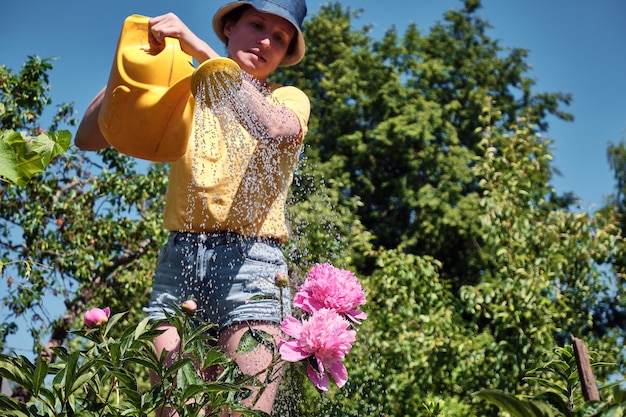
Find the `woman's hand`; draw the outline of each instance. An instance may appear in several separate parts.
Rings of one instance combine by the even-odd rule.
[[[200,63],[209,58],[220,57],[210,46],[191,31],[174,12],[150,18],[148,25],[149,29],[149,41],[151,50],[157,53],[164,49],[165,45],[165,38],[169,37],[178,39],[182,50],[186,53],[194,58]]]

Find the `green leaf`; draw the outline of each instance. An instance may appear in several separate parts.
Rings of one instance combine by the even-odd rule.
[[[626,413],[626,411],[625,404],[616,404],[611,406],[600,414],[599,415],[603,417],[623,417]]]
[[[73,393],[77,390],[83,387],[83,385],[87,383],[92,379],[96,372],[88,367],[81,367],[81,371],[78,374],[74,379],[70,381],[72,383],[70,390],[66,393]]]
[[[271,353],[273,356],[276,352],[275,340],[272,335],[264,331],[256,329],[249,328],[242,336],[236,353],[248,353],[252,350],[259,344],[265,346]]]
[[[109,370],[110,374],[116,377],[120,382],[124,386],[132,390],[137,390],[137,382],[135,378],[131,375],[126,372],[119,370]]]
[[[36,362],[35,370],[32,377],[32,394],[38,397],[41,386],[43,383],[48,372],[49,364],[47,360],[39,356]]]
[[[135,364],[148,369],[149,370],[153,371],[157,371],[159,370],[159,366],[153,361],[141,357],[137,357],[133,356],[133,357],[122,358],[122,365],[129,364]]]
[[[0,410],[0,415],[3,415],[17,417],[29,417],[31,416],[26,405],[11,398],[5,395],[0,394]]]
[[[189,336],[186,343],[190,343],[198,341],[207,342],[216,342],[217,340],[215,337],[210,335],[210,330],[218,326],[212,323],[207,323],[209,324],[204,324],[200,326],[195,327],[193,331],[189,333]]]
[[[68,385],[66,380],[66,395],[72,394],[77,390],[81,388],[93,378],[96,373],[94,366],[98,361],[91,359],[84,362],[81,366],[77,368],[70,381],[71,385]]]
[[[188,360],[180,369],[177,375],[177,386],[184,390],[186,390],[189,386],[202,383],[202,378],[198,374],[198,372],[193,362]]]
[[[259,294],[260,295],[255,295],[253,296],[248,298],[248,301],[253,301],[272,300],[277,300],[279,299],[275,296],[271,295],[267,295]]]
[[[59,368],[58,372],[57,372],[52,381],[53,392],[57,395],[61,395],[62,393],[62,384],[64,380],[66,373],[66,366],[62,366],[64,367]]]
[[[32,383],[31,376],[34,371],[34,367],[30,361],[24,356],[13,357],[5,355],[0,355],[0,376],[8,380],[15,382],[28,390],[32,390]]]
[[[42,399],[42,401],[47,401],[48,405],[54,406],[56,400],[53,391],[49,390],[48,388],[42,387],[41,387],[39,391],[40,396]]]
[[[106,335],[104,336],[108,335],[111,330],[126,314],[126,312],[122,312],[124,313],[118,313],[111,316],[107,322],[106,328],[104,333]]]
[[[1,137],[2,143],[0,146],[0,174],[22,187],[30,180],[33,175],[44,171],[53,158],[67,151],[71,142],[71,134],[65,130],[54,133],[41,134],[34,138],[29,137],[25,137],[20,134],[13,131],[5,131]]]
[[[188,399],[188,395],[197,395],[203,393],[212,393],[233,392],[237,393],[240,392],[249,391],[248,389],[237,384],[221,382],[205,382],[207,383],[192,385],[194,384],[188,386],[184,393],[184,397]]]
[[[182,368],[189,365],[190,363],[193,367],[193,363],[190,358],[186,358],[175,361],[170,367],[167,368],[167,369],[164,376],[168,376],[173,374],[177,372]]]
[[[69,397],[73,391],[72,387],[76,378],[76,372],[78,364],[79,352],[75,351],[70,353],[68,360],[64,369],[65,370],[64,381],[64,387],[66,398],[70,398]]]
[[[199,394],[203,393],[205,390],[203,384],[191,384],[186,387],[185,388],[183,392],[183,398],[192,398]]]
[[[242,336],[239,342],[238,348],[234,353],[241,354],[246,354],[250,352],[256,348],[260,344],[257,338],[253,336],[253,333],[251,329],[248,329]]]
[[[533,398],[536,401],[541,401],[551,405],[555,408],[561,413],[565,416],[569,416],[571,413],[570,409],[565,397],[561,396],[557,392],[547,391],[547,392],[539,394]]]
[[[231,359],[227,357],[225,353],[218,347],[211,347],[210,349],[206,349],[203,353],[204,353],[204,357],[202,365],[204,370],[212,366],[219,365],[223,365],[231,361]]]
[[[135,329],[134,335],[134,339],[136,340],[140,339],[143,334],[145,333],[146,329],[151,322],[151,320],[148,316],[139,323]]]
[[[552,409],[548,405],[536,401],[520,399],[513,395],[495,390],[484,390],[474,394],[479,397],[498,406],[502,410],[506,411],[515,417],[554,417],[555,415]]]
[[[12,182],[17,183],[19,177],[17,156],[13,148],[10,144],[11,141],[19,140],[22,136],[20,134],[11,130],[3,131],[0,140],[0,177],[3,177]]]

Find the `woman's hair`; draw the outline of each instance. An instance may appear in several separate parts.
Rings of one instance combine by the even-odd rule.
[[[223,19],[224,23],[230,22],[235,23],[239,20],[246,10],[253,8],[253,6],[249,4],[245,4],[240,7],[235,8],[226,14]],[[298,40],[297,31],[294,27],[294,34],[287,49],[286,56],[289,56],[293,54],[297,46],[297,38]]]

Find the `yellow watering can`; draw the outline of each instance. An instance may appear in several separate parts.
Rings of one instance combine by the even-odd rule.
[[[241,83],[241,71],[235,62],[227,58],[208,59],[195,70],[191,56],[183,52],[177,39],[165,38],[165,48],[157,53],[151,52],[148,37],[148,16],[132,15],[125,19],[98,119],[99,127],[109,144],[124,154],[146,160],[165,162],[174,161],[182,157],[186,151],[194,117],[195,103],[194,95],[199,88],[205,88],[212,83],[230,83],[227,88],[232,88],[232,83]]]

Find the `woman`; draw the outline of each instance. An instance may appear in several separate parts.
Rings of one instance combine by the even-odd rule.
[[[218,10],[213,19],[213,28],[220,39],[226,44],[228,55],[247,74],[224,112],[218,109],[206,110],[202,118],[196,120],[187,151],[183,158],[172,163],[163,225],[171,232],[168,241],[161,251],[154,278],[151,300],[145,311],[155,319],[165,318],[163,311],[190,298],[195,298],[201,318],[216,324],[218,343],[228,353],[234,357],[244,373],[254,374],[266,368],[271,359],[270,351],[260,345],[247,355],[235,354],[241,335],[251,327],[278,337],[282,307],[289,308],[290,293],[286,288],[280,301],[275,276],[288,272],[281,244],[290,236],[284,213],[286,198],[307,129],[310,107],[308,98],[298,88],[279,86],[268,82],[268,77],[280,66],[295,65],[304,57],[305,45],[301,28],[307,10],[305,0],[247,0],[229,3]],[[220,56],[210,46],[195,35],[176,15],[170,13],[150,19],[149,38],[152,49],[163,49],[167,37],[177,38],[183,51],[200,62]],[[96,122],[104,94],[103,89],[89,105],[76,134],[75,143],[80,149],[95,150],[109,146]],[[165,332],[153,341],[159,353],[165,348],[172,355],[177,352],[179,340],[175,327],[164,326]],[[272,380],[253,407],[269,413],[274,401],[278,380]]]

